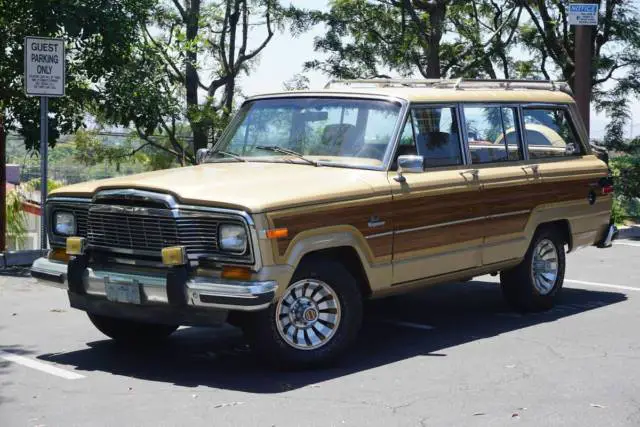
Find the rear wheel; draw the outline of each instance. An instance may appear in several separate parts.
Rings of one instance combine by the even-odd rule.
[[[279,367],[287,369],[302,368],[329,364],[342,354],[354,340],[360,328],[362,320],[362,300],[356,280],[341,263],[321,258],[304,262],[297,270],[290,284],[278,301],[265,310],[250,314],[243,325],[245,332],[256,351],[268,361]]]
[[[147,344],[160,341],[166,338],[179,327],[176,325],[169,325],[145,323],[126,319],[116,318],[100,315],[88,313],[89,318],[96,328],[105,335],[119,342],[130,344]]]
[[[556,228],[548,227],[540,230],[536,233],[522,263],[512,269],[501,272],[501,287],[504,297],[511,306],[520,311],[542,311],[552,307],[563,284],[565,269],[565,257],[564,244]]]

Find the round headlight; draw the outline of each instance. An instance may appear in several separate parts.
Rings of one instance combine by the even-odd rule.
[[[244,226],[232,224],[224,224],[220,226],[219,231],[218,240],[220,249],[224,251],[236,253],[244,253],[247,248],[247,234]]]
[[[72,236],[76,234],[76,223],[74,214],[70,212],[59,211],[54,214],[54,228],[55,234],[66,236]]]

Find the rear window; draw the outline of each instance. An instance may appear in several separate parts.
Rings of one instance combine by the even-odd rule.
[[[559,108],[547,108],[539,109],[525,108],[523,112],[529,157],[532,159],[578,156],[582,154],[582,150],[569,115],[566,110]]]

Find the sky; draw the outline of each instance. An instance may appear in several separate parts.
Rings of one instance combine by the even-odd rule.
[[[324,26],[316,26],[310,31],[293,38],[286,30],[282,33],[277,33],[261,54],[259,60],[249,77],[244,77],[240,82],[242,91],[245,96],[249,96],[269,92],[283,90],[283,82],[289,79],[298,73],[302,72],[304,62],[314,59],[322,59],[322,54],[313,51],[313,40],[324,33]],[[599,115],[592,111],[591,126],[591,132],[592,138],[602,138],[608,121],[604,115]],[[627,130],[635,136],[640,135],[640,104],[639,100],[634,100],[631,107],[633,119]],[[309,9],[327,9],[329,0],[290,0],[290,3],[298,7]],[[306,77],[310,79],[310,85],[312,89],[322,88],[330,78],[319,72],[305,72]],[[250,46],[259,44],[264,35],[256,30],[250,37]]]

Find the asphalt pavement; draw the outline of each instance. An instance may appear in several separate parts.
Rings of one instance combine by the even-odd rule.
[[[92,327],[84,313],[69,308],[65,292],[40,286],[27,276],[0,276],[0,426],[431,426],[639,426],[640,418],[640,240],[626,239],[607,250],[588,248],[569,255],[565,286],[556,308],[546,313],[523,315],[513,313],[502,300],[495,277],[484,276],[467,283],[438,286],[418,293],[368,303],[365,324],[354,350],[336,368],[301,372],[274,372],[261,366],[238,333],[232,327],[179,329],[164,346],[135,352],[114,344]]]

